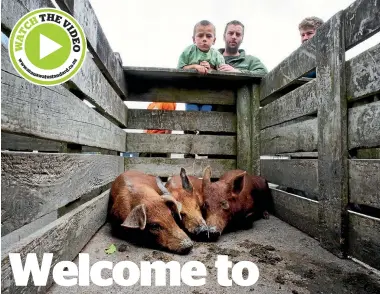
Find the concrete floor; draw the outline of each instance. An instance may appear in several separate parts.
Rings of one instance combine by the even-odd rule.
[[[350,260],[341,260],[319,246],[317,241],[278,219],[272,216],[269,220],[261,220],[256,222],[253,228],[223,235],[217,243],[197,243],[190,254],[182,256],[150,249],[136,247],[111,235],[109,224],[104,225],[83,250],[82,253],[90,253],[90,264],[103,260],[112,261],[114,266],[118,261],[131,260],[140,267],[140,261],[145,260],[149,261],[160,260],[167,262],[174,260],[180,262],[181,266],[188,261],[201,261],[207,267],[206,285],[198,287],[190,287],[182,283],[181,287],[146,287],[140,286],[140,281],[133,286],[125,287],[120,286],[115,283],[108,287],[101,287],[94,285],[87,287],[74,286],[70,287],[60,287],[54,284],[47,293],[54,294],[91,293],[151,293],[155,291],[159,293],[188,293],[195,294],[218,293],[257,293],[262,294],[291,293],[295,294],[308,293],[326,293],[342,294],[347,293],[362,294],[380,293],[380,277]],[[258,266],[260,275],[258,280],[254,285],[245,287],[234,284],[230,287],[223,287],[218,284],[216,268],[213,266],[217,255],[228,255],[234,264],[240,261],[252,261]],[[108,256],[104,250],[114,243],[119,250],[123,244],[127,245],[126,251],[118,251]],[[103,270],[103,278],[111,276],[111,270]],[[243,277],[247,278],[247,273],[243,271]],[[151,282],[154,286],[154,277]],[[78,258],[74,261],[78,264]]]

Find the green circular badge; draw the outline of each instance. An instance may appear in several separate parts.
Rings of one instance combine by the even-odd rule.
[[[25,15],[17,22],[10,35],[9,48],[9,54],[13,65],[19,74],[27,80],[37,85],[50,86],[61,84],[72,78],[78,71],[81,67],[84,61],[87,49],[86,39],[82,28],[76,20],[70,15],[62,10],[50,8],[44,8],[32,11]]]

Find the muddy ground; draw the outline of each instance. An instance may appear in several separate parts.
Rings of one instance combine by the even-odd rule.
[[[190,287],[184,284],[179,287],[142,287],[139,282],[129,287],[122,287],[115,283],[108,287],[101,287],[93,285],[89,287],[60,287],[55,285],[50,288],[49,294],[92,293],[151,293],[155,291],[159,293],[188,293],[195,294],[218,293],[245,293],[262,294],[289,293],[296,294],[310,293],[363,294],[380,293],[380,277],[350,260],[342,260],[320,247],[317,241],[278,219],[272,216],[269,220],[261,220],[256,222],[253,228],[223,235],[217,243],[197,243],[190,254],[182,256],[145,248],[140,248],[112,236],[110,226],[106,223],[81,252],[90,254],[90,264],[103,260],[111,261],[115,265],[118,261],[131,260],[139,266],[141,260],[150,261],[160,260],[167,262],[174,260],[182,264],[191,260],[201,261],[207,267],[206,285],[198,287]],[[228,255],[230,260],[235,264],[240,261],[252,261],[258,266],[260,275],[258,280],[254,285],[245,287],[234,284],[230,287],[223,287],[218,284],[215,265],[216,255]],[[104,250],[114,243],[117,249],[115,253],[107,255]],[[110,277],[112,272],[104,269],[103,278]],[[243,270],[242,277],[247,278],[248,272]],[[152,282],[154,286],[154,277]]]

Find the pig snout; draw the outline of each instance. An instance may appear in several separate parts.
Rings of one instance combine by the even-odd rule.
[[[207,225],[201,225],[197,227],[196,227],[194,231],[195,236],[196,235],[200,235],[207,234],[208,230],[208,229]]]
[[[165,237],[165,241],[162,242],[166,244],[165,248],[166,247],[171,251],[178,254],[186,254],[190,252],[194,245],[193,241],[187,236],[185,232],[184,232],[178,228],[179,229],[173,232],[169,236]]]
[[[180,244],[181,246],[178,253],[182,254],[186,254],[190,252],[194,245],[193,241],[189,238],[185,238],[187,239],[182,240]]]

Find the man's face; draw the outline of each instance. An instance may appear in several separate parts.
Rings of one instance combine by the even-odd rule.
[[[195,34],[193,37],[193,41],[200,50],[203,51],[207,52],[215,42],[216,38],[215,37],[214,27],[211,25],[204,26],[198,25],[196,28]]]
[[[301,42],[303,43],[310,39],[315,35],[316,31],[314,28],[304,28],[300,29]]]
[[[229,52],[238,52],[238,50],[242,42],[243,38],[243,30],[242,26],[238,25],[236,25],[230,24],[232,25],[228,25],[226,32],[224,36],[225,41],[226,49]]]

